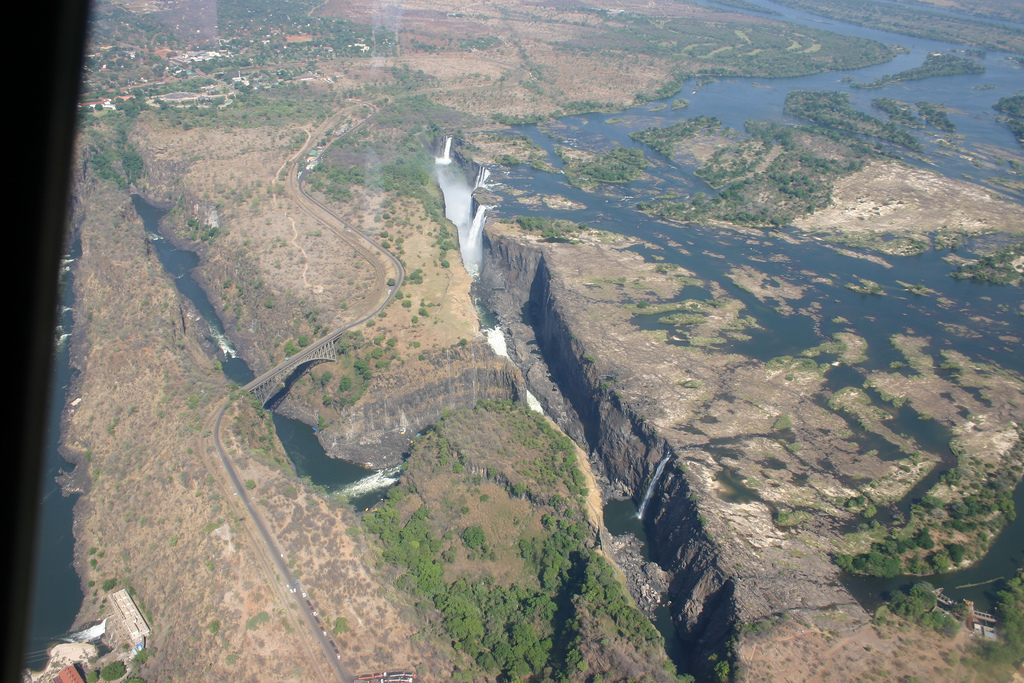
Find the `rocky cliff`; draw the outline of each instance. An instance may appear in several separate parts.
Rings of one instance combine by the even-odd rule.
[[[427,354],[424,362],[407,365],[375,375],[365,397],[355,405],[342,409],[339,418],[319,432],[319,439],[329,456],[380,468],[398,464],[412,437],[423,428],[438,420],[444,412],[474,407],[480,399],[522,400],[525,394],[522,376],[508,360],[497,356],[483,339],[462,346],[458,345]],[[287,399],[279,409],[283,413],[315,423],[309,403]]]
[[[864,623],[868,616],[838,582],[838,571],[812,537],[775,527],[771,508],[760,500],[737,502],[723,497],[715,475],[722,469],[704,439],[686,428],[708,397],[733,391],[720,368],[701,354],[683,355],[682,350],[638,329],[623,310],[636,300],[624,284],[631,281],[646,295],[673,296],[672,278],[659,279],[653,269],[634,253],[597,244],[543,244],[527,236],[502,234],[492,229],[485,237],[485,262],[478,292],[499,319],[507,337],[510,355],[527,377],[528,386],[563,429],[590,450],[594,467],[604,475],[610,492],[630,495],[639,507],[662,460],[667,459],[660,477],[655,481],[644,515],[652,556],[669,574],[669,606],[694,673],[708,672],[729,652],[729,640],[745,625],[783,615],[801,615],[839,631]],[[708,390],[701,396],[690,396],[680,387],[686,377],[701,377]]]

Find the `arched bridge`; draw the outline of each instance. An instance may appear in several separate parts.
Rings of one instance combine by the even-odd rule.
[[[331,332],[310,346],[264,373],[242,388],[253,393],[263,405],[284,386],[284,381],[301,366],[310,367],[317,364],[337,360],[336,341],[344,332],[369,320],[379,313],[393,297],[403,282],[405,272],[402,264],[396,257],[358,230],[351,226],[303,190],[298,161],[305,158],[306,151],[332,126],[337,124],[341,114],[337,114],[322,125],[300,150],[286,165],[286,189],[302,210],[363,255],[373,264],[378,280],[385,294],[379,305],[366,316]],[[369,117],[347,130],[347,136],[363,125]],[[363,102],[372,109],[371,117],[376,114],[376,106]],[[393,282],[384,283],[390,274],[394,275]]]
[[[258,377],[244,387],[246,391],[253,393],[263,406],[281,388],[285,379],[301,365],[306,364],[310,367],[323,362],[331,362],[336,360],[336,341],[343,331],[343,329],[330,336],[326,337]]]

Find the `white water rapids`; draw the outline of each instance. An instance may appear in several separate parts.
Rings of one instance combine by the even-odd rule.
[[[67,635],[64,639],[67,642],[83,643],[93,641],[98,639],[105,634],[106,618],[103,621],[89,628],[73,633]]]

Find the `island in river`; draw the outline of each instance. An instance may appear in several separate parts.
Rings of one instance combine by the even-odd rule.
[[[78,620],[83,626],[107,616],[106,587],[130,587],[154,630],[148,654],[131,662],[134,674],[155,679],[271,676],[276,680],[327,679],[318,633],[309,628],[217,465],[211,435],[215,408],[228,401],[222,437],[250,495],[354,673],[408,665],[424,680],[493,679],[495,669],[529,678],[664,675],[650,630],[637,642],[614,630],[636,618],[591,552],[613,545],[580,491],[551,490],[544,458],[494,465],[472,451],[473,429],[453,434],[452,476],[482,467],[472,501],[433,483],[421,457],[446,458],[410,440],[481,400],[525,400],[528,389],[584,452],[606,500],[627,497],[643,507],[649,551],[668,581],[638,561],[624,581],[641,607],[665,601],[684,650],[676,661],[695,676],[770,678],[800,662],[807,681],[839,665],[866,678],[880,659],[894,672],[957,680],[962,665],[930,653],[970,650],[966,634],[951,642],[922,630],[915,645],[878,635],[866,601],[845,583],[837,560],[863,572],[892,539],[899,570],[925,575],[978,561],[1005,520],[1004,509],[973,509],[973,492],[1011,488],[1020,481],[1021,370],[1011,356],[1019,341],[1019,288],[985,289],[947,277],[965,259],[1019,240],[1021,209],[1013,186],[1019,150],[927,134],[911,152],[958,155],[990,174],[985,185],[939,175],[891,144],[903,135],[865,139],[891,128],[835,108],[863,129],[800,131],[797,149],[784,134],[759,137],[724,129],[685,141],[665,155],[629,141],[629,133],[700,115],[728,76],[826,78],[828,70],[866,70],[870,81],[897,52],[879,40],[680,2],[657,22],[639,5],[624,13],[501,4],[491,17],[406,5],[415,22],[327,3],[300,25],[270,12],[257,39],[244,16],[224,15],[237,51],[206,62],[210,78],[181,72],[114,110],[84,112],[72,224],[80,238],[72,363],[79,371],[65,410],[64,453],[77,463],[76,562],[86,598]],[[377,317],[339,339],[337,359],[298,376],[273,407],[311,423],[328,453],[381,467],[409,458],[416,475],[395,488],[437,510],[414,554],[378,523],[371,528],[337,496],[297,477],[264,409],[232,387],[220,368],[230,347],[258,372],[372,310],[392,286],[396,297]],[[552,590],[546,599],[567,610],[574,568],[598,579],[578,583],[606,596],[573,605],[582,628],[566,628],[563,611],[531,624],[530,658],[484,656],[483,636],[452,615],[458,580]],[[498,315],[514,366],[484,343],[457,234],[432,176],[440,159],[466,176],[468,215],[493,207],[482,245],[485,261],[475,293]],[[798,229],[762,230],[755,210],[709,228],[651,220],[634,210],[635,197],[691,206],[716,186],[692,171],[701,164],[737,185],[720,202],[763,200],[755,188],[789,188],[774,197]],[[197,275],[231,342],[217,350],[205,322],[164,271],[128,195],[133,191],[166,208],[161,235],[200,253]],[[154,26],[113,4],[97,13],[97,31],[118,48],[89,67],[93,94],[139,69],[176,68],[155,51],[126,52],[160,37]],[[355,230],[404,260],[405,280],[389,284]],[[571,527],[577,556],[555,569],[543,548]],[[338,216],[323,222],[304,212],[294,181],[300,171],[309,192]],[[698,77],[687,108],[642,104]],[[836,149],[865,163],[803,181]],[[514,216],[568,219],[546,236],[525,234]],[[423,534],[416,505],[391,498],[403,532]],[[491,499],[519,517],[508,529],[486,515]],[[964,503],[974,535],[945,524]],[[1017,68],[1001,63],[985,72],[995,80]],[[194,85],[211,101],[181,99]],[[515,545],[484,547],[496,532]],[[263,44],[262,31],[272,23],[281,35]],[[820,92],[818,81],[785,86]],[[599,123],[637,102],[614,123]]]

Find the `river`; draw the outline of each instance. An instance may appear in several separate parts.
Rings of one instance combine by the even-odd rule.
[[[54,379],[48,416],[44,474],[40,496],[41,504],[34,569],[30,624],[25,656],[26,666],[39,670],[46,664],[46,651],[53,643],[72,640],[81,635],[69,632],[84,598],[79,578],[72,565],[74,546],[72,530],[75,495],[65,498],[54,479],[60,472],[71,468],[58,451],[60,439],[60,416],[68,399],[67,390],[72,378],[68,352],[73,301],[73,278],[70,265],[81,253],[77,241],[67,257],[61,276],[62,294],[60,323],[56,331]],[[273,417],[276,432],[298,475],[328,492],[344,495],[356,509],[365,509],[379,501],[398,474],[398,468],[377,471],[326,456],[311,426],[275,413]],[[216,354],[226,378],[240,385],[246,384],[256,376],[237,354],[224,332],[223,326],[206,294],[191,276],[191,271],[200,264],[196,253],[177,248],[160,234],[159,224],[166,211],[150,205],[138,195],[132,195],[133,205],[144,223],[146,233],[166,271],[183,297],[190,300],[208,327],[207,339],[217,350]]]
[[[763,361],[813,347],[852,324],[868,344],[868,359],[858,367],[878,371],[906,359],[889,341],[894,332],[931,339],[924,351],[934,356],[953,348],[975,359],[1024,376],[1024,357],[1016,343],[998,339],[1005,332],[1020,334],[1021,289],[954,280],[942,252],[930,251],[911,257],[885,256],[882,263],[843,255],[823,243],[789,232],[785,239],[773,235],[753,236],[691,225],[684,228],[655,220],[635,210],[636,199],[674,190],[682,194],[715,192],[688,168],[668,160],[627,136],[635,130],[664,126],[701,115],[715,116],[739,131],[747,119],[805,124],[783,112],[785,96],[794,89],[849,92],[854,108],[878,116],[869,103],[877,97],[947,103],[964,155],[952,154],[939,142],[944,136],[912,129],[926,149],[924,156],[903,155],[905,162],[955,178],[969,176],[1022,201],[1024,196],[991,181],[1020,179],[1004,161],[999,165],[998,150],[1020,157],[1020,148],[1007,127],[996,120],[991,107],[999,98],[1016,94],[1022,82],[1022,68],[1006,54],[990,51],[980,59],[988,71],[979,76],[952,76],[897,83],[870,90],[852,88],[848,79],[861,83],[921,65],[928,53],[971,49],[965,46],[902,36],[827,20],[763,1],[756,4],[779,11],[788,20],[910,48],[889,63],[856,70],[782,79],[723,78],[701,86],[691,80],[678,95],[619,112],[568,116],[557,121],[514,127],[547,152],[547,159],[556,170],[563,164],[553,152],[558,145],[601,152],[618,145],[641,149],[652,163],[647,170],[652,179],[585,192],[569,184],[562,174],[544,172],[522,165],[492,176],[489,189],[504,200],[492,213],[506,220],[518,215],[566,218],[595,228],[639,238],[647,244],[633,249],[646,257],[679,264],[739,298],[759,324],[748,341],[735,341],[723,348]],[[1011,577],[1024,563],[1024,486],[1018,485],[1014,498],[1019,515],[1001,533],[985,558],[971,568],[927,579],[953,597],[973,599],[982,609],[992,606],[999,577]],[[940,465],[890,510],[881,510],[880,521],[908,510],[956,461],[948,446],[950,430],[920,418],[908,405],[896,410],[872,396],[874,403],[895,415],[888,425],[940,457]],[[820,306],[821,316],[789,315],[734,285],[726,272],[743,265],[806,288],[797,307]],[[918,579],[901,576],[891,580],[846,576],[843,581],[868,610],[879,604],[885,594]],[[611,530],[629,531],[644,539],[634,506],[627,501],[607,506],[604,519]],[[863,450],[878,449],[884,459],[903,457],[896,447],[850,423]],[[587,208],[558,211],[522,203],[517,198],[558,194]],[[864,376],[845,365],[827,371],[827,385],[830,390],[862,384]],[[844,287],[862,278],[883,285],[884,296],[863,295]],[[968,256],[994,247],[992,238],[969,239],[957,252]],[[634,319],[641,328],[674,331],[652,315]],[[909,293],[899,281],[928,286],[936,294],[926,297]],[[732,494],[745,499],[758,493],[727,481]],[[690,287],[679,299],[707,297],[709,292]],[[682,96],[691,102],[686,108],[672,110],[671,103]]]
[[[968,355],[1022,374],[1024,356],[997,339],[999,329],[1021,329],[1012,311],[1020,303],[1020,290],[956,281],[948,277],[949,268],[934,251],[907,258],[888,257],[896,269],[844,256],[812,240],[790,243],[767,236],[755,238],[697,227],[681,231],[636,212],[634,196],[654,189],[640,183],[614,188],[604,195],[587,194],[569,185],[561,175],[544,173],[520,166],[489,184],[505,200],[497,215],[551,215],[586,222],[592,227],[634,236],[661,247],[658,254],[722,285],[742,300],[761,327],[750,342],[736,342],[734,350],[762,359],[811,347],[845,326],[829,321],[839,316],[855,321],[873,319],[873,324],[856,327],[869,343],[868,368],[883,367],[900,358],[887,339],[892,332],[912,326],[917,335],[932,337],[931,353],[953,347],[946,326],[957,325],[980,332],[977,338],[957,340],[955,346]],[[960,45],[903,36],[823,19],[763,0],[755,4],[779,12],[785,20],[910,48],[891,62],[862,69],[783,79],[728,78],[701,85],[687,83],[680,95],[615,114],[623,123],[606,123],[612,114],[568,116],[542,130],[536,126],[519,126],[559,166],[550,133],[566,137],[571,145],[600,150],[616,145],[644,148],[627,136],[630,131],[703,115],[713,115],[739,131],[747,119],[803,123],[782,113],[786,93],[796,89],[838,90],[849,93],[854,107],[871,114],[870,101],[877,97],[948,103],[965,155],[948,153],[935,136],[916,132],[933,164],[907,157],[909,163],[929,167],[954,178],[969,175],[980,181],[1017,178],[1007,166],[985,163],[992,149],[1020,150],[1010,131],[996,120],[990,107],[1001,97],[1015,94],[1022,81],[1022,68],[1004,53],[989,51],[981,60],[988,70],[982,76],[952,76],[892,84],[876,91],[851,88],[845,77],[862,83],[920,65],[929,52],[968,49]],[[64,498],[52,478],[69,465],[58,455],[59,422],[70,378],[65,341],[58,343],[45,460],[30,631],[25,660],[33,667],[44,663],[46,646],[66,636],[83,598],[73,566],[72,509],[77,496]],[[325,457],[309,426],[275,415],[277,431],[299,474],[333,492],[378,477],[368,492],[348,488],[354,505],[367,507],[394,472],[375,473]],[[227,378],[244,385],[253,375],[230,346],[211,304],[187,273],[199,263],[195,254],[174,249],[156,230],[159,211],[135,201],[160,256],[182,294],[192,300],[210,327]],[[804,263],[835,284],[813,283],[806,295],[827,310],[819,327],[802,316],[785,316],[733,286],[724,272],[741,264],[805,284]],[[932,580],[957,597],[972,597],[982,605],[990,605],[993,585],[957,591],[956,586],[1008,575],[1022,562],[1020,538],[1024,538],[1024,487],[1018,486],[1014,499],[1021,514],[1003,532],[986,558],[973,568]],[[688,169],[663,161],[648,171],[686,193],[714,192]],[[588,208],[574,211],[539,211],[518,203],[509,189],[541,194],[560,194]],[[866,605],[909,579],[884,582],[849,577],[850,588]],[[856,276],[872,280],[886,286],[887,296],[861,296],[841,286]],[[960,306],[944,309],[936,297],[920,297],[904,292],[897,279],[927,286]],[[610,528],[628,528],[629,503],[605,511]],[[907,418],[903,423],[920,439],[927,439],[926,428]],[[680,97],[690,100],[687,108],[654,110]],[[964,252],[992,245],[985,238],[967,241]],[[65,281],[64,308],[71,309],[71,292]],[[70,331],[70,316],[64,315],[60,334]],[[640,325],[655,327],[657,320],[638,320]],[[725,258],[693,258],[708,252]],[[788,257],[783,261],[769,260],[778,252]],[[671,240],[683,244],[685,252],[670,245]]]

